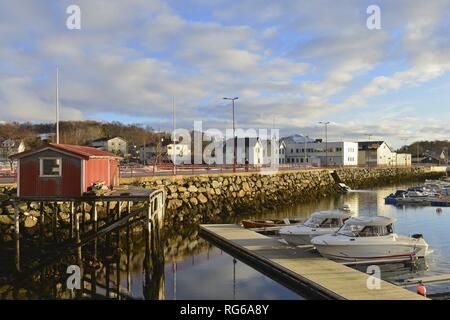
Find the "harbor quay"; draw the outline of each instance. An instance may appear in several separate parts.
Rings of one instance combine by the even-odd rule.
[[[443,176],[443,171],[436,171],[429,167],[415,167],[393,168],[344,168],[335,170],[323,169],[279,171],[268,174],[254,173],[237,173],[190,175],[159,177],[124,178],[120,179],[121,189],[134,188],[160,189],[165,191],[165,204],[166,210],[164,222],[165,226],[194,224],[204,221],[214,221],[217,217],[244,214],[257,210],[272,209],[280,205],[323,198],[341,192],[336,181],[337,177],[344,183],[353,188],[369,187],[374,185],[423,179],[434,179]],[[14,206],[9,201],[15,197],[16,192],[15,187],[3,186],[0,189],[0,215],[1,241],[5,242],[12,241],[14,237]],[[38,227],[38,221],[40,213],[38,202],[29,202],[16,205],[21,212],[20,223],[26,232],[33,233]],[[70,223],[70,204],[59,201],[58,215],[62,223]],[[86,219],[89,220],[92,208],[92,204],[86,203],[83,209]],[[100,201],[97,205],[99,216],[103,217],[108,210]],[[51,213],[54,207],[45,205],[45,210]],[[120,208],[126,208],[127,203],[120,203]],[[118,205],[114,202],[112,206]]]

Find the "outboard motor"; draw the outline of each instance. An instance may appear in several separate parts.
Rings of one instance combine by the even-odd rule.
[[[415,239],[419,239],[423,238],[423,235],[421,234],[413,234],[411,237]]]

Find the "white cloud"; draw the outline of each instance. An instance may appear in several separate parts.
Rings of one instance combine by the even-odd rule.
[[[230,108],[221,98],[228,95],[240,96],[237,106],[237,122],[243,126],[272,126],[273,115],[278,125],[289,128],[314,128],[317,120],[326,118],[342,124],[342,130],[364,131],[360,124],[387,135],[406,134],[415,129],[409,125],[386,127],[398,122],[399,116],[394,114],[372,128],[370,120],[384,116],[382,108],[376,109],[370,119],[353,122],[353,112],[370,106],[373,98],[410,88],[417,90],[427,83],[449,73],[450,61],[447,21],[444,14],[449,5],[448,1],[430,1],[412,4],[408,1],[381,1],[382,15],[382,29],[375,32],[366,29],[366,7],[359,1],[340,1],[339,5],[332,1],[278,1],[244,0],[231,4],[227,1],[192,0],[187,2],[134,0],[125,2],[113,2],[105,0],[78,0],[82,13],[82,31],[68,31],[65,27],[65,8],[71,1],[18,1],[0,4],[0,81],[0,120],[51,121],[54,102],[54,67],[59,64],[61,71],[61,97],[64,117],[77,119],[103,113],[132,116],[170,123],[172,97],[176,98],[178,124],[191,127],[193,120],[202,119],[212,126],[229,126]],[[429,128],[431,136],[438,136],[440,123],[430,119],[420,127],[424,132]],[[409,110],[412,123],[417,124],[422,115],[416,105]],[[443,112],[440,118],[449,120],[449,112]]]

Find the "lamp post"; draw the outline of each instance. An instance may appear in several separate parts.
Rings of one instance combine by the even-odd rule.
[[[60,107],[59,102],[59,69],[57,65],[56,70],[56,143],[58,144],[60,143],[59,124],[59,116],[60,118],[59,111]]]
[[[330,122],[328,121],[324,122],[320,121],[319,124],[323,124],[325,127],[325,140],[326,154],[325,165],[327,168],[328,164],[328,150],[327,127],[329,123],[330,125]]]
[[[231,100],[232,102],[232,112],[233,130],[233,172],[236,172],[236,146],[235,127],[235,104],[235,100],[239,99],[238,98],[238,97],[231,98],[227,97],[222,98],[225,100]]]
[[[370,150],[371,138],[372,134],[366,134],[367,137],[368,135],[368,140],[367,157],[367,163],[369,169],[370,167],[370,163],[371,159],[370,154]]]

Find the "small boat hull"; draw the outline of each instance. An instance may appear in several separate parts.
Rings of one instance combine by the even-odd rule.
[[[430,252],[426,243],[423,239],[418,239],[402,236],[371,237],[365,238],[353,238],[346,236],[326,235],[313,239],[312,243],[320,253],[323,256],[333,260],[346,261],[398,261],[411,260],[414,256],[419,258],[427,256]]]
[[[295,246],[300,245],[311,244],[312,239],[318,236],[329,234],[336,232],[340,228],[313,228],[302,225],[298,226],[288,227],[283,228],[279,231],[279,235],[288,243]]]
[[[245,228],[249,229],[258,228],[260,228],[280,227],[280,228],[297,224],[303,222],[300,220],[289,219],[289,224],[286,224],[284,220],[242,220],[241,222],[244,227]]]

